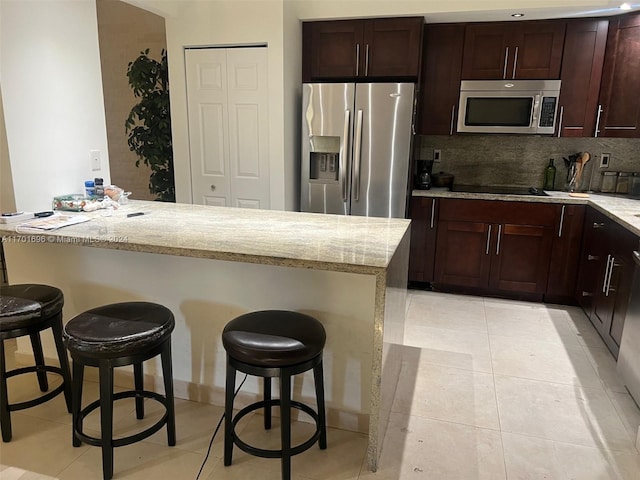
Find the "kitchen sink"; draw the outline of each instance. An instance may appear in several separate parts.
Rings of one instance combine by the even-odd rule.
[[[524,195],[547,196],[549,195],[542,190],[534,187],[510,186],[493,186],[471,185],[456,185],[454,184],[451,189],[452,192],[481,193],[511,195]]]

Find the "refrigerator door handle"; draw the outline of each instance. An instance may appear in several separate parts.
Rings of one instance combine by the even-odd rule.
[[[339,169],[340,181],[340,187],[341,189],[343,202],[348,202],[347,193],[347,189],[346,174],[348,163],[349,142],[350,122],[350,110],[346,109],[344,119],[343,142],[342,151],[340,157]]]
[[[357,111],[356,123],[355,138],[353,162],[354,162],[354,175],[352,188],[354,193],[353,196],[354,201],[359,201],[360,181],[361,158],[363,111],[362,109]]]

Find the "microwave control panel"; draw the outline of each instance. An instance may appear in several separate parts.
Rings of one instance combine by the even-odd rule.
[[[539,127],[553,127],[556,108],[557,97],[543,97],[542,102],[542,107],[540,113]]]

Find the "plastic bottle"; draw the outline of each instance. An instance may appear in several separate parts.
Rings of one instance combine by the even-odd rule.
[[[554,165],[554,160],[552,157],[549,161],[549,165],[545,168],[543,190],[554,190],[556,172],[556,168]]]
[[[90,180],[84,182],[85,190],[85,195],[90,198],[94,196],[95,196],[95,185],[94,181]]]
[[[99,199],[103,199],[105,194],[104,189],[103,183],[103,179],[101,178],[95,178],[94,182],[95,184],[95,194]]]

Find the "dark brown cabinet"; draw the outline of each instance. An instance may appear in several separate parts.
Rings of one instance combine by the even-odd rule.
[[[418,133],[426,135],[452,135],[455,130],[461,75],[465,27],[461,24],[436,24],[425,26],[422,70],[420,90],[420,104]]]
[[[607,36],[608,26],[609,21],[598,19],[570,20],[567,25],[562,64],[561,80],[562,84],[559,102],[558,125],[558,136],[567,137],[589,137],[594,136],[598,112],[598,103]]]
[[[638,248],[639,241],[637,237],[598,211],[589,208],[586,215],[583,241],[581,253],[580,270],[576,292],[576,298],[612,353],[617,357],[629,298],[634,266],[632,251]]]
[[[575,302],[574,298],[580,258],[580,252],[586,207],[582,205],[556,205],[557,225],[554,230],[554,235],[547,286],[544,301],[551,303],[570,304]]]
[[[610,20],[600,95],[600,102],[602,109],[600,116],[598,136],[636,138],[640,137],[640,77],[640,14],[628,14]]]
[[[564,21],[529,21],[525,22],[501,22],[470,24],[466,27],[462,73],[462,78],[470,80],[499,79],[559,79],[561,66],[566,25]]]
[[[437,228],[437,199],[424,197],[412,197],[410,202],[411,234],[410,256],[409,267],[409,281],[416,282],[432,282],[434,269],[436,236]]]
[[[392,18],[307,22],[303,22],[303,82],[318,81],[358,80],[363,79],[377,80],[384,79],[402,79],[415,82],[418,78],[422,52],[422,34],[424,23],[424,17],[407,17],[405,18]]]
[[[556,213],[553,205],[518,202],[501,202],[478,200],[444,199],[440,203],[434,274],[434,284],[437,288],[461,290],[472,293],[506,294],[522,298],[541,300],[546,289]]]

